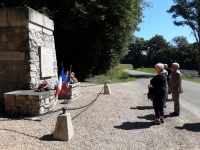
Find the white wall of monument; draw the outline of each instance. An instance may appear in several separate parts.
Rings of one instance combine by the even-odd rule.
[[[24,89],[33,89],[37,88],[40,83],[45,80],[51,84],[52,88],[56,85],[58,80],[57,69],[57,65],[55,45],[53,33],[53,24],[51,20],[35,11],[29,8],[24,8],[21,10],[8,10],[0,9],[0,104],[4,103],[3,102],[3,93]],[[40,50],[45,48],[51,51],[51,60],[49,65],[52,69],[51,72],[51,76],[46,77],[42,77],[41,66]],[[20,16],[16,18],[18,11],[23,11],[29,15]],[[11,11],[9,18],[8,11]],[[7,18],[5,18],[5,13],[7,13]],[[46,70],[49,68],[45,68]]]

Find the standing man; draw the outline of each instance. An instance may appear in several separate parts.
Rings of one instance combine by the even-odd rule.
[[[167,76],[167,80],[168,90],[168,94],[172,94],[171,93],[169,90],[169,85],[170,77],[172,72],[170,68],[168,68],[168,64],[164,64],[164,69],[168,72]]]
[[[181,76],[181,72],[179,71],[179,67],[180,67],[178,63],[172,63],[171,68],[172,72],[169,86],[169,90],[172,94],[172,98],[174,102],[174,112],[170,113],[172,116],[179,116],[180,114],[180,110],[179,97],[180,93],[182,93],[183,92],[181,84],[182,81]]]

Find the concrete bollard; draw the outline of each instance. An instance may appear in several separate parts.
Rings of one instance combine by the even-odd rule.
[[[56,125],[55,130],[53,134],[53,139],[58,140],[65,141],[69,141],[72,137],[74,134],[72,123],[71,117],[70,113],[67,113],[63,112],[65,113],[61,114],[58,116]]]
[[[109,87],[105,82],[104,89],[104,94],[111,94],[111,92]]]

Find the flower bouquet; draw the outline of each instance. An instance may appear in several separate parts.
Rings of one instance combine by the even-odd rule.
[[[75,73],[73,72],[72,71],[71,76],[72,82],[78,82],[77,78],[75,77]]]
[[[39,84],[38,88],[37,89],[38,92],[42,92],[51,90],[51,86],[49,85],[47,81],[42,82],[44,83]]]
[[[75,73],[73,72],[71,72],[71,76],[70,83],[74,83],[78,82],[77,78],[75,77]],[[65,74],[65,77],[69,77],[68,76],[69,71],[68,70]]]

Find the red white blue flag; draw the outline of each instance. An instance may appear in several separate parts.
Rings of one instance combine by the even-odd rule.
[[[64,67],[62,66],[61,72],[59,76],[58,83],[58,85],[56,89],[56,93],[55,95],[57,98],[60,92],[62,93],[65,93],[67,90],[65,79],[64,71]]]

